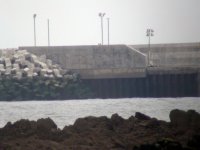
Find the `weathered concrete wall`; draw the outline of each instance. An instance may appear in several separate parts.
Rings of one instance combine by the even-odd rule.
[[[64,68],[69,70],[73,70],[77,72],[81,73],[83,78],[110,78],[117,77],[115,78],[122,77],[141,77],[146,75],[145,71],[146,65],[146,55],[142,55],[141,53],[130,48],[124,45],[113,45],[109,46],[64,46],[42,47],[21,47],[18,49],[26,49],[31,52],[37,55],[43,55],[43,54],[47,55],[47,58],[52,59],[53,62],[59,64]]]
[[[80,73],[85,82],[94,87],[98,92],[99,97],[105,98],[126,97],[157,97],[200,96],[200,43],[188,43],[184,44],[161,44],[151,45],[151,60],[153,63],[152,67],[147,65],[147,59],[148,45],[135,45],[127,46],[123,45],[101,46],[67,46],[45,47],[22,47],[19,49],[25,49],[37,55],[41,55],[45,54],[48,58],[52,59],[54,63],[60,64],[63,68]]]
[[[151,55],[150,59],[153,64],[153,66],[164,67],[199,67],[200,65],[200,43],[181,43],[179,44],[152,44],[151,47]],[[148,45],[131,45],[131,47],[133,47],[144,53],[148,53]]]
[[[81,74],[83,78],[121,78],[140,77],[144,77],[148,74],[169,74],[194,73],[200,70],[200,43],[185,43],[181,44],[155,44],[151,45],[151,61],[153,65],[150,67],[147,66],[147,59],[148,45],[128,45],[130,46],[122,45],[100,46],[66,46],[44,47],[22,47],[19,49],[26,49],[31,52],[40,55],[44,54],[47,55],[47,58],[52,59],[54,63],[60,64],[63,68],[77,72]]]

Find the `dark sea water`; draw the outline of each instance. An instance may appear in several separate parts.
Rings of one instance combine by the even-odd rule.
[[[200,98],[127,98],[125,99],[99,99],[77,100],[53,101],[32,101],[10,102],[0,102],[0,127],[2,127],[9,121],[13,122],[22,119],[36,120],[40,118],[44,118],[49,117],[53,119],[60,129],[66,125],[73,124],[76,119],[81,117],[90,116],[106,116],[110,117],[112,114],[117,113],[123,117],[127,118],[134,114],[138,111],[146,114],[152,117],[155,117],[159,119],[169,121],[169,112],[173,109],[177,108],[183,110],[194,109],[200,113]]]

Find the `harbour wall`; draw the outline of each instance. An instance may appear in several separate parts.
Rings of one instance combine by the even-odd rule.
[[[25,49],[37,55],[45,55],[55,63],[60,64],[64,69],[79,73],[84,79],[99,78],[114,78],[141,77],[145,77],[145,68],[147,64],[147,59],[146,55],[138,51],[131,49],[125,45],[97,46],[62,46],[40,47],[21,47],[18,49]]]
[[[37,55],[45,55],[55,63],[59,64],[64,68],[79,73],[85,83],[92,87],[96,93],[98,98],[140,97],[175,97],[200,96],[200,43],[184,43],[180,44],[159,44],[151,45],[150,54],[151,67],[148,64],[148,45],[128,45],[130,46],[122,45],[98,46],[68,46],[34,47],[20,47],[20,49],[25,49]]]

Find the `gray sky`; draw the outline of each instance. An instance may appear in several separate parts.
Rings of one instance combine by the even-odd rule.
[[[98,12],[104,12],[107,14],[104,18],[104,43],[107,44],[107,22],[106,18],[110,17],[110,44],[142,44],[147,43],[146,28],[150,27],[155,30],[155,35],[152,39],[152,43],[169,43],[192,42],[200,42],[200,0],[0,0],[0,48],[14,48],[20,46],[31,46],[34,44],[33,37],[33,14],[36,13],[37,45],[47,45],[47,18],[50,18],[50,31],[51,45],[86,45],[90,44],[95,45],[101,42],[100,18],[98,16]]]

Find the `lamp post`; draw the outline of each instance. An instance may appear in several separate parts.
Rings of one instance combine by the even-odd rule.
[[[33,15],[34,23],[34,46],[36,46],[36,25],[35,24],[36,14]]]
[[[99,13],[99,17],[101,18],[101,29],[102,41],[102,46],[103,44],[103,18],[105,15],[105,13]]]
[[[150,28],[148,30],[147,28],[146,35],[149,39],[149,43],[147,44],[149,44],[148,55],[148,66],[150,66],[151,51],[150,53],[151,50],[150,45],[150,40],[153,35],[154,37],[154,30]]]
[[[109,23],[110,18],[107,18],[108,31],[108,46],[110,43],[110,32],[109,34],[110,30],[109,32],[110,28],[109,30],[110,26],[110,21]]]
[[[48,34],[48,46],[50,46],[50,35],[49,22],[49,18],[47,21]]]

